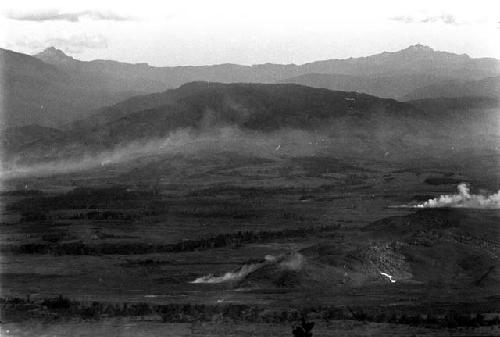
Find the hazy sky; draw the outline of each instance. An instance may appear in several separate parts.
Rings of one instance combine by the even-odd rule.
[[[240,1],[236,0],[116,1],[91,0],[81,1],[32,1],[14,0],[0,3],[0,46],[25,53],[35,53],[49,46],[54,46],[79,59],[113,59],[126,62],[146,62],[152,65],[195,65],[225,63],[253,64],[270,62],[299,64],[321,59],[356,57],[387,51],[395,51],[417,43],[428,45],[435,49],[469,54],[474,57],[500,57],[500,0],[450,1],[386,1],[382,0],[370,1],[349,0],[337,1],[292,1],[266,0]]]

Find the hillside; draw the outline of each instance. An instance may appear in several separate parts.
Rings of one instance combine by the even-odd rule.
[[[441,81],[437,83],[421,87],[414,90],[405,95],[405,100],[411,100],[427,98],[433,98],[446,97],[451,98],[469,96],[478,96],[496,98],[500,98],[500,77],[496,76],[497,77],[490,77],[474,81],[461,81],[455,80]]]
[[[441,82],[444,78],[430,74],[415,74],[387,76],[380,76],[376,75],[370,76],[357,76],[338,74],[310,73],[282,80],[281,83],[294,83],[319,88],[324,88],[332,90],[353,91],[361,92],[380,97],[393,98],[400,99],[404,97],[410,92],[437,82]]]
[[[29,147],[68,147],[72,145],[84,146],[88,148],[104,148],[126,142],[164,137],[176,130],[188,128],[201,131],[208,131],[228,126],[250,131],[269,132],[287,128],[307,130],[319,130],[333,123],[348,120],[352,123],[362,122],[358,128],[363,129],[365,123],[374,118],[376,114],[385,115],[400,115],[409,114],[413,109],[411,105],[388,99],[383,99],[359,93],[334,91],[289,84],[227,84],[207,82],[194,82],[182,86],[178,89],[168,90],[163,93],[136,97],[101,111],[97,114],[70,126],[62,131],[64,136],[57,138],[56,144],[53,137],[41,138],[36,142],[29,144]]]
[[[292,84],[254,84],[242,83],[228,84],[209,82],[192,82],[178,88],[155,94],[134,97],[108,108],[104,108],[88,118],[69,125],[65,128],[55,131],[49,128],[39,128],[35,134],[27,127],[5,132],[3,143],[7,158],[22,158],[32,161],[49,160],[105,151],[114,151],[118,148],[133,146],[136,154],[162,151],[163,141],[173,142],[177,145],[192,142],[210,144],[217,143],[228,151],[243,151],[273,153],[277,145],[284,142],[294,144],[280,150],[282,154],[314,153],[318,151],[328,151],[347,156],[378,156],[391,153],[391,158],[434,155],[447,152],[451,143],[456,150],[494,147],[498,137],[497,100],[477,97],[469,97],[458,99],[437,99],[402,102],[353,92],[335,91]],[[141,150],[141,146],[146,146],[148,150]],[[174,135],[175,141],[167,139]]]
[[[2,96],[3,100],[2,121],[3,127],[18,126],[33,124],[45,126],[54,126],[69,122],[87,115],[100,107],[116,103],[126,98],[139,93],[138,91],[125,92],[111,88],[104,87],[95,81],[82,79],[68,72],[59,66],[48,64],[34,57],[0,48],[0,64],[2,64]]]

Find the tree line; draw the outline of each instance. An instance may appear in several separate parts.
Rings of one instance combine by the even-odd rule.
[[[59,242],[55,243],[39,242],[23,244],[18,246],[4,246],[3,249],[18,254],[43,254],[66,255],[130,255],[156,253],[171,253],[195,251],[226,247],[238,248],[245,244],[271,241],[286,238],[302,237],[339,228],[336,226],[313,226],[300,228],[288,229],[276,231],[240,231],[233,233],[224,233],[205,238],[190,240],[186,240],[172,244],[153,244],[137,242],[123,242],[111,243],[87,244],[81,241],[71,242]]]

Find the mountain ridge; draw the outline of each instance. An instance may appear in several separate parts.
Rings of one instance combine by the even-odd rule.
[[[355,58],[321,60],[299,64],[284,64],[270,63],[247,65],[241,65],[233,63],[224,63],[211,65],[191,66],[187,65],[179,66],[152,66],[146,63],[128,63],[112,60],[102,60],[80,61],[66,55],[60,50],[51,47],[33,56],[42,59],[49,63],[57,65],[60,59],[67,65],[77,63],[82,67],[113,65],[113,67],[121,67],[122,71],[133,68],[145,71],[174,72],[170,75],[181,76],[175,72],[185,71],[186,78],[170,79],[170,87],[177,87],[185,83],[198,80],[211,80],[219,82],[225,82],[220,74],[209,72],[229,68],[239,72],[240,79],[234,82],[261,82],[265,83],[279,81],[289,77],[312,73],[324,73],[365,76],[370,75],[385,76],[394,75],[398,72],[402,74],[421,74],[432,70],[442,76],[446,75],[452,78],[473,80],[488,77],[488,74],[500,74],[500,61],[493,58],[472,58],[466,54],[456,54],[444,51],[437,51],[427,46],[417,44],[398,51],[386,52]],[[193,70],[205,71],[204,77],[215,76],[214,78],[196,78],[195,74],[188,73]],[[258,70],[264,70],[268,74],[251,73]],[[47,54],[54,56],[48,58]],[[462,72],[455,72],[462,69]]]
[[[352,61],[376,57],[383,57],[398,54],[402,54],[412,56],[419,55],[423,56],[432,54],[446,56],[457,57],[474,60],[493,61],[500,61],[492,57],[483,57],[473,58],[465,53],[459,54],[451,52],[436,50],[429,46],[418,43],[396,51],[385,51],[364,56],[343,58],[334,58],[324,59],[301,63],[277,63],[273,62],[257,63],[247,65],[231,62],[226,62],[202,65],[151,65],[146,62],[133,63],[116,60],[99,58],[86,61],[77,59],[65,53],[60,49],[53,46],[48,47],[37,53],[30,55],[37,58],[44,59],[48,63],[57,61],[59,59],[70,59],[81,62],[110,62],[130,65],[145,66],[153,68],[169,68],[192,67],[209,67],[216,66],[233,65],[245,67],[261,67],[278,65],[281,66],[297,66],[297,67],[319,63],[333,61]]]
[[[132,64],[108,60],[80,61],[54,48],[50,48],[34,56],[12,52],[4,49],[0,55],[0,60],[5,66],[4,80],[7,91],[3,122],[5,127],[26,125],[34,123],[51,127],[56,127],[86,118],[102,108],[114,104],[138,94],[149,94],[179,87],[192,81],[205,81],[225,83],[268,83],[291,82],[298,76],[314,73],[358,78],[355,82],[344,81],[335,87],[328,87],[335,90],[364,92],[378,96],[400,99],[418,88],[435,84],[446,80],[469,81],[500,75],[500,61],[493,59],[475,59],[468,56],[438,51],[422,45],[415,45],[399,51],[381,53],[360,58],[324,60],[300,65],[290,64],[284,65],[268,63],[249,66],[233,64],[223,64],[208,66],[153,67],[144,63]],[[306,83],[310,86],[319,87],[314,83]]]

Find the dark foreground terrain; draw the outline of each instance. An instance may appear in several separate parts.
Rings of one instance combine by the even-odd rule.
[[[316,323],[313,336],[336,336],[413,335],[492,336],[500,334],[500,273],[498,259],[500,252],[500,211],[493,209],[423,209],[395,208],[391,206],[424,201],[442,194],[455,194],[457,182],[468,182],[476,192],[482,189],[492,192],[498,187],[497,164],[489,155],[477,155],[474,162],[457,157],[444,163],[427,160],[404,164],[382,160],[342,159],[326,155],[262,157],[235,153],[208,154],[195,156],[169,155],[104,166],[92,170],[32,178],[14,178],[4,182],[2,197],[3,211],[1,227],[2,336],[65,336],[76,330],[83,336],[289,336],[302,317]]]

